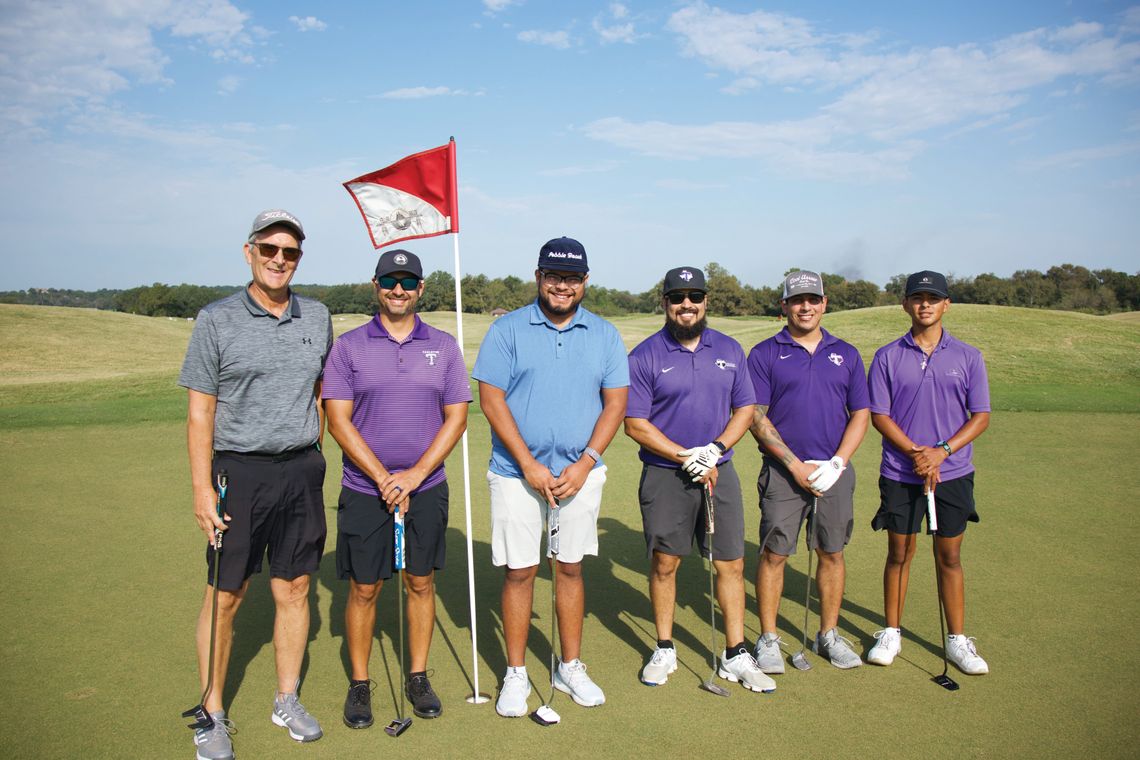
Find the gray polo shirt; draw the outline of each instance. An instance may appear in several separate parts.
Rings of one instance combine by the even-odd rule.
[[[257,304],[246,289],[208,305],[199,312],[178,381],[183,387],[218,397],[214,425],[214,449],[246,452],[277,453],[310,445],[318,439],[319,425],[314,386],[322,374],[323,363],[333,342],[331,320],[327,307],[315,300],[292,294],[290,304],[279,320]]]

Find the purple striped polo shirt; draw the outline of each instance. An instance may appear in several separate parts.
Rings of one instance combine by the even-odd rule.
[[[942,338],[928,359],[915,343],[910,332],[877,350],[870,366],[869,385],[872,414],[887,414],[915,444],[933,446],[952,437],[966,422],[972,413],[991,411],[986,366],[980,350],[955,338],[943,328]],[[883,437],[881,475],[895,481],[909,483],[924,482],[914,473],[910,458],[898,450]],[[973,472],[971,443],[949,456],[939,469],[942,480],[951,480]]]
[[[325,364],[321,398],[353,401],[352,423],[387,470],[398,472],[412,467],[429,447],[443,424],[443,406],[473,401],[465,364],[456,341],[450,334],[427,325],[417,315],[412,333],[401,343],[392,338],[382,325],[378,315],[373,320],[338,337]],[[378,495],[377,485],[344,455],[342,485],[358,492]],[[430,488],[446,480],[445,466],[441,465],[424,480],[417,491]]]

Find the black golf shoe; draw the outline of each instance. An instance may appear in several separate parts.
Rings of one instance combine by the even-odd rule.
[[[421,672],[410,675],[406,688],[407,697],[412,704],[414,714],[418,717],[428,719],[439,717],[442,711],[440,700],[434,691],[426,674]]]
[[[343,719],[346,726],[353,729],[363,729],[372,726],[374,721],[370,703],[371,699],[371,680],[351,681],[345,702]]]

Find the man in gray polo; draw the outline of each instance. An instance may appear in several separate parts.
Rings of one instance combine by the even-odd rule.
[[[271,720],[299,742],[313,741],[323,736],[318,722],[298,701],[297,692],[309,631],[309,583],[323,552],[326,530],[322,490],[326,464],[319,448],[323,425],[317,401],[323,364],[332,342],[331,318],[322,303],[295,295],[289,287],[301,257],[304,234],[300,221],[285,210],[267,210],[256,217],[243,250],[253,278],[242,291],[205,306],[199,313],[178,382],[188,390],[188,442],[195,520],[206,537],[207,585],[196,632],[200,679],[204,690],[209,676],[212,606],[211,569],[220,560],[212,687],[202,701],[213,719],[212,727],[195,730],[198,760],[230,760],[234,755],[222,697],[231,648],[234,618],[254,573],[260,572],[264,556],[268,554],[276,615],[274,627],[277,685]],[[217,516],[219,474],[227,475],[225,515]],[[214,531],[223,531],[223,550],[214,552]]]

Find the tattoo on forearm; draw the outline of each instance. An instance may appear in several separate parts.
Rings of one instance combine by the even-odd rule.
[[[768,405],[758,405],[754,417],[752,430],[762,448],[767,452],[776,456],[787,467],[795,460],[795,456],[783,441],[777,430],[766,416]]]

